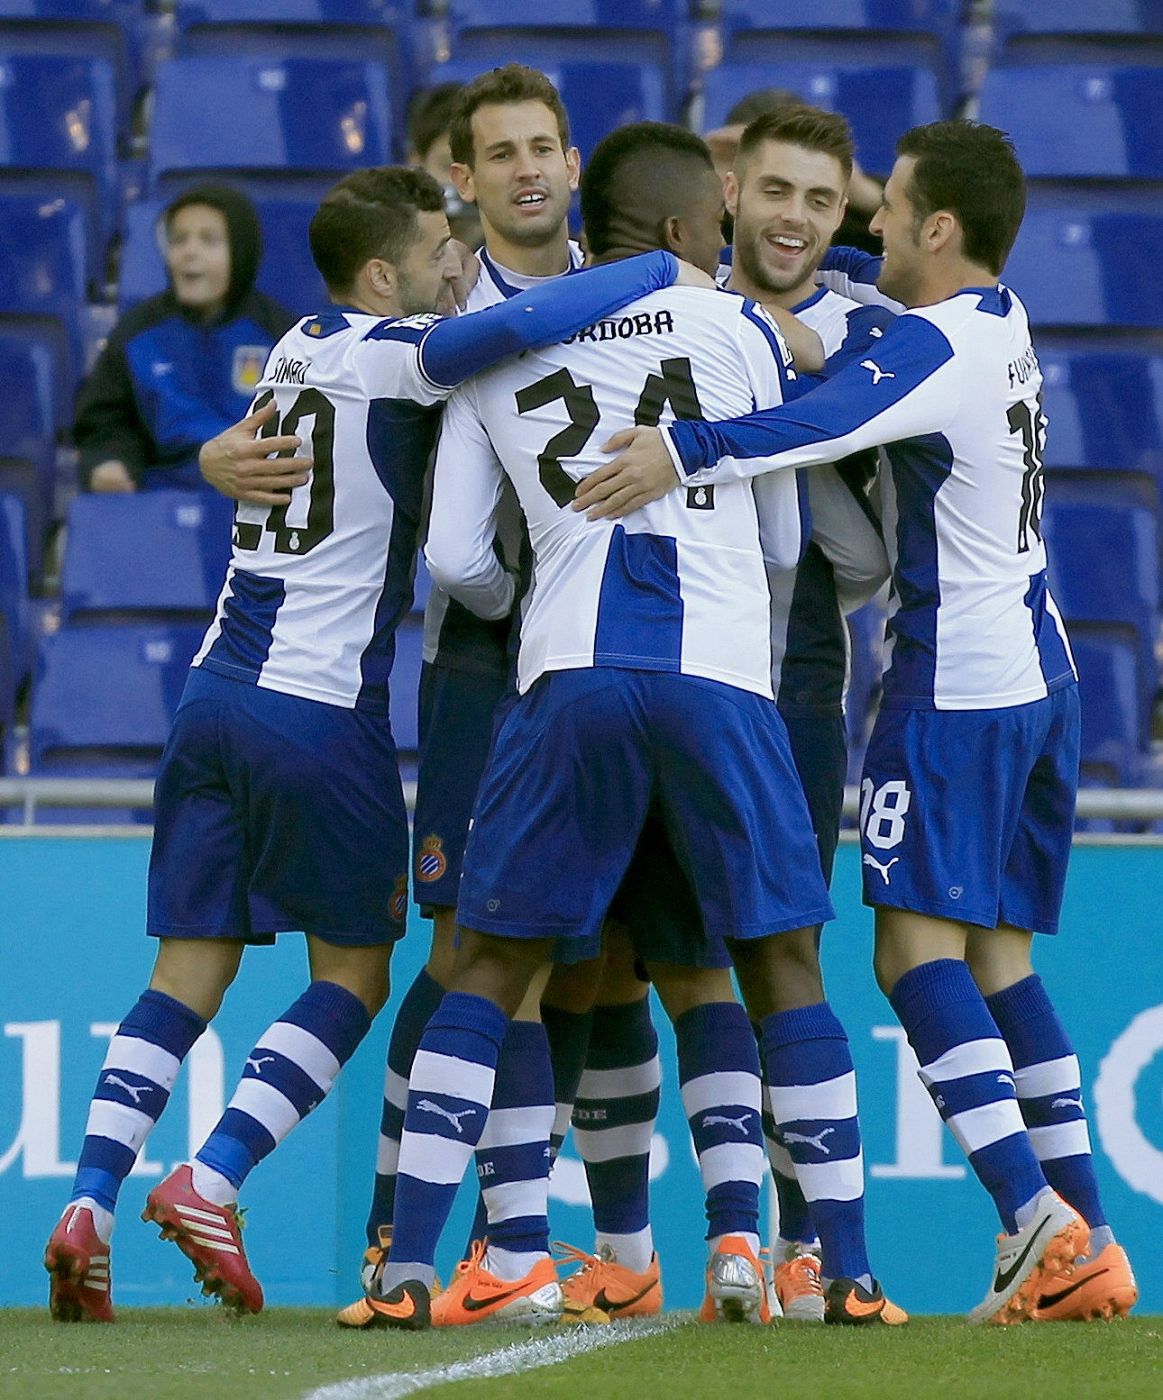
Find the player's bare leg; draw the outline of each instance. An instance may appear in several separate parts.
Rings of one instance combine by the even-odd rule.
[[[969,968],[1008,1047],[1013,1064],[1018,1104],[1049,1185],[1081,1215],[1091,1230],[1089,1252],[1077,1260],[1071,1275],[1044,1279],[1033,1315],[1036,1320],[1088,1320],[1126,1314],[1137,1300],[1138,1290],[1126,1253],[1116,1242],[1102,1207],[1082,1096],[1080,1067],[1071,1043],[1031,962],[1032,933],[1004,925],[994,930],[976,928],[969,930],[966,955]]]
[[[51,1275],[50,1310],[58,1321],[113,1321],[110,1244],[118,1192],[165,1105],[182,1061],[217,1009],[238,968],[244,945],[236,940],[181,940],[161,939],[149,988],[121,1022],[109,1045],[93,1099],[70,1202],[47,1245],[43,1262]]]
[[[920,1077],[997,1208],[1005,1231],[999,1236],[995,1273],[984,1301],[968,1315],[971,1322],[1020,1322],[1034,1315],[1045,1279],[1073,1270],[1075,1257],[1088,1251],[1089,1230],[1080,1217],[1048,1184],[1023,1122],[1014,1081],[1014,1066],[1007,1047],[965,959],[971,931],[961,923],[883,906],[876,908],[876,974],[908,1036],[920,1066]]]

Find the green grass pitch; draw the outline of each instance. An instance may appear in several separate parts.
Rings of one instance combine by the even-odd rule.
[[[452,1385],[386,1380],[393,1373],[429,1373],[538,1338],[576,1335],[576,1329],[528,1329],[483,1326],[422,1334],[344,1332],[324,1310],[272,1309],[261,1317],[236,1322],[214,1307],[123,1311],[114,1327],[54,1325],[43,1311],[0,1309],[0,1400],[301,1400],[323,1386],[341,1384],[333,1400],[363,1400],[414,1393],[572,1400],[685,1400],[685,1396],[764,1400],[778,1395],[826,1400],[1156,1400],[1163,1394],[1163,1317],[1144,1317],[1103,1325],[1028,1325],[1018,1328],[970,1328],[959,1318],[917,1318],[904,1329],[845,1329],[783,1323],[764,1328],[699,1326],[680,1314],[661,1332],[634,1339],[632,1323],[620,1325],[627,1339],[540,1369]]]

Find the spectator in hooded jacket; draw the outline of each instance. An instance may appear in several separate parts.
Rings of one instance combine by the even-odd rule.
[[[247,196],[227,186],[207,183],[182,193],[162,215],[169,288],[129,310],[121,319],[79,394],[73,436],[80,453],[80,484],[94,492],[128,492],[169,487],[204,489],[196,460],[199,446],[245,414],[271,348],[295,320],[280,304],[254,289],[261,253],[261,234],[257,213]]]

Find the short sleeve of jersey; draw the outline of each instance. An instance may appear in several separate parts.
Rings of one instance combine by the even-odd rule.
[[[425,336],[443,318],[433,314],[381,320],[365,333],[356,357],[360,374],[369,397],[403,399],[426,405],[438,404],[448,398],[451,388],[434,383],[424,372],[421,349]]]
[[[789,398],[788,387],[797,380],[791,353],[775,321],[765,309],[756,302],[743,298],[738,326],[738,338],[743,361],[752,385],[756,409],[775,407]]]

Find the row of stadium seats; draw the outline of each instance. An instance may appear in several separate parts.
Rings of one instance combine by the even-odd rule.
[[[183,674],[213,613],[229,551],[230,503],[179,492],[157,492],[135,497],[78,497],[71,507],[58,613],[33,636],[15,498],[0,496],[0,716],[11,721],[16,687],[33,671],[27,741],[10,747],[10,767],[23,775],[152,776],[180,693]],[[1068,478],[1057,480],[1042,523],[1052,559],[1070,559],[1071,568],[1052,572],[1056,596],[1070,628],[1083,681],[1084,766],[1090,780],[1117,784],[1138,781],[1146,764],[1151,709],[1158,681],[1153,645],[1159,601],[1159,556],[1154,509],[1128,494],[1102,500],[1076,495]],[[400,631],[392,684],[391,723],[406,766],[414,771],[417,736],[416,697],[422,646],[422,611],[428,585],[420,563],[416,603]]]

